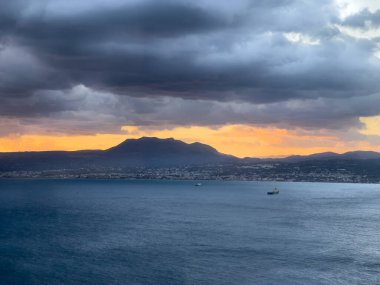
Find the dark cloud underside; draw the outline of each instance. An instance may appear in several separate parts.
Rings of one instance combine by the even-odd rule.
[[[358,116],[380,115],[380,108],[365,100],[378,100],[379,84],[379,61],[374,55],[378,45],[377,39],[355,38],[341,32],[338,27],[361,28],[380,26],[379,13],[366,10],[342,20],[338,16],[339,12],[333,1],[298,1],[294,0],[272,1],[111,1],[107,4],[95,1],[1,1],[0,7],[0,116],[11,118],[50,118],[70,122],[66,117],[75,115],[86,121],[96,121],[93,116],[104,114],[103,120],[109,120],[109,125],[100,127],[109,128],[113,123],[117,128],[124,124],[221,124],[237,122],[244,123],[283,124],[287,126],[339,128],[357,124]],[[193,117],[196,108],[203,110],[202,105],[209,109]],[[98,97],[105,96],[107,104],[97,104]],[[85,95],[79,92],[77,86],[86,86]],[[161,108],[140,107],[153,104]],[[265,115],[274,107],[271,117]],[[318,119],[318,114],[325,115]]]

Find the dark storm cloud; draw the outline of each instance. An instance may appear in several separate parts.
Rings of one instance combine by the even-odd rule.
[[[365,98],[377,99],[379,87],[379,60],[374,57],[374,51],[377,47],[376,41],[354,38],[340,32],[337,26],[364,27],[367,20],[378,23],[378,12],[363,11],[343,21],[339,20],[337,9],[332,1],[302,1],[292,0],[270,1],[219,1],[213,0],[191,1],[112,1],[108,3],[93,1],[15,1],[0,2],[0,115],[9,118],[49,118],[72,124],[71,118],[94,123],[94,129],[107,127],[96,118],[102,114],[108,128],[125,124],[201,124],[248,123],[292,126],[337,128],[357,124],[359,116],[380,115],[380,109],[373,110]],[[78,91],[78,86],[87,86],[86,96]],[[87,130],[93,128],[83,123]],[[362,107],[357,108],[357,99]]]
[[[76,14],[51,16],[41,9],[33,10],[33,5],[25,2],[17,1],[13,5],[0,3],[0,9],[6,16],[1,23],[2,38],[7,40],[4,45],[18,45],[24,47],[44,65],[51,69],[49,72],[55,72],[54,77],[59,80],[46,79],[44,74],[35,75],[48,80],[42,83],[35,80],[35,86],[21,80],[17,84],[11,81],[0,86],[4,93],[23,91],[27,93],[36,89],[57,89],[83,83],[93,86],[101,86],[123,92],[125,87],[136,86],[170,80],[191,80],[196,71],[188,72],[181,70],[187,66],[191,68],[191,60],[186,58],[184,54],[173,55],[172,59],[164,59],[154,48],[155,41],[173,37],[181,37],[192,34],[200,34],[237,25],[238,19],[233,18],[229,19],[187,3],[164,1],[160,2],[152,1],[101,10],[87,11]],[[12,75],[16,78],[21,78],[16,70]],[[164,65],[169,71],[165,73]]]
[[[17,21],[20,9],[22,9],[23,6],[21,1],[2,1],[0,4],[0,31],[4,32],[5,31],[14,26]]]
[[[18,133],[20,128],[15,128],[14,125],[23,126],[24,133],[33,133],[37,128],[39,133],[62,134],[120,133],[120,126],[127,125],[136,125],[148,128],[172,128],[179,125],[184,126],[198,125],[203,126],[219,126],[223,124],[238,124],[271,125],[290,129],[298,127],[317,130],[322,127],[337,130],[362,126],[357,116],[372,116],[380,113],[380,98],[379,94],[353,98],[349,100],[342,98],[329,98],[293,100],[286,102],[278,102],[267,104],[256,104],[244,102],[219,102],[212,100],[185,100],[180,98],[166,97],[141,98],[126,96],[118,96],[114,94],[95,91],[82,85],[66,91],[51,91],[39,93],[29,100],[28,111],[27,115],[16,105],[7,104],[8,114],[17,114],[17,120],[9,116],[7,123],[1,126],[3,133]],[[46,109],[51,110],[47,114]]]
[[[367,28],[371,26],[374,27],[380,27],[380,10],[374,11],[376,12],[371,12],[367,9],[365,9],[360,12],[349,17],[343,22],[345,25],[350,26],[356,28]]]
[[[87,46],[103,40],[108,41],[117,40],[145,42],[157,38],[175,37],[198,33],[203,33],[238,25],[239,19],[234,17],[229,19],[217,13],[205,10],[192,4],[178,2],[164,1],[159,2],[155,1],[143,2],[139,4],[121,5],[121,7],[111,7],[103,10],[85,11],[77,13],[51,16],[46,13],[39,13],[35,12],[23,17],[22,21],[18,21],[16,35],[27,42],[31,42],[40,48],[54,48],[53,53],[66,53],[61,47],[66,48],[70,46],[79,50],[81,46]]]

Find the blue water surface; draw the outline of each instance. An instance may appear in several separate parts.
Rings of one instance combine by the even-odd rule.
[[[239,182],[205,181],[201,187],[194,187],[195,181],[49,180],[0,180],[0,284],[234,284],[380,284],[380,185],[305,183]],[[265,194],[276,185],[280,190],[280,195],[270,196]]]

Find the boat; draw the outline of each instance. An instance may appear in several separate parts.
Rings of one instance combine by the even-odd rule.
[[[202,186],[202,183],[197,183],[193,186]]]
[[[273,191],[267,192],[268,195],[272,195],[279,194],[279,191],[276,187],[271,190]]]

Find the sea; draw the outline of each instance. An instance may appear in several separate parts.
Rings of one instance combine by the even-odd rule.
[[[0,284],[240,284],[380,284],[380,185],[315,183],[245,182],[202,181],[202,186],[196,187],[197,181],[136,181],[114,180],[0,180]],[[266,195],[274,186],[280,190],[280,195]]]

